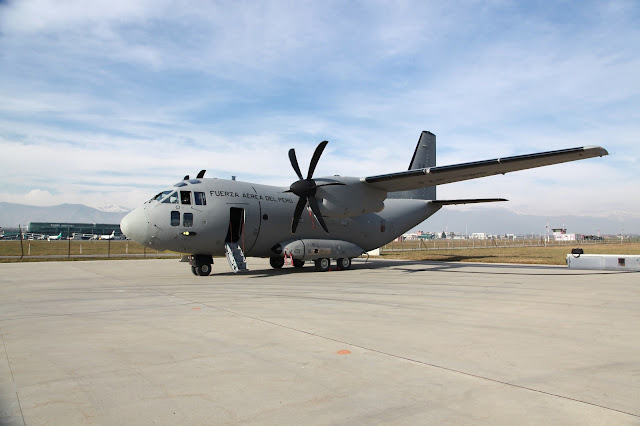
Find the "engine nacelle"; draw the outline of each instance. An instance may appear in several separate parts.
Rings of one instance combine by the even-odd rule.
[[[318,188],[316,195],[321,213],[324,217],[339,218],[353,217],[365,214],[379,212],[384,209],[384,201],[387,195],[385,191],[375,188],[370,185],[364,184],[357,178],[336,177],[335,181],[343,182],[345,185],[326,186]],[[321,179],[315,180],[320,183]]]
[[[337,259],[342,258],[351,258],[358,257],[366,252],[362,248],[352,243],[340,240],[306,239],[299,239],[284,244],[281,248],[283,254],[294,259],[303,260],[315,260],[323,258]]]

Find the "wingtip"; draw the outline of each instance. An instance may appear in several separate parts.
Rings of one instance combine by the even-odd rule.
[[[590,145],[592,146],[586,146],[582,148],[586,151],[592,151],[596,153],[596,155],[601,156],[609,155],[608,151],[604,148],[600,146]]]

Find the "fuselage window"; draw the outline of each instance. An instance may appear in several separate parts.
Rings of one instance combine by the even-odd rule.
[[[163,202],[162,200],[162,203],[177,204],[178,202],[178,196],[176,192],[174,191],[168,196],[170,197],[165,198]]]
[[[183,226],[186,227],[192,227],[193,225],[193,214],[191,213],[184,213],[183,216]]]
[[[171,226],[179,226],[180,222],[180,212],[175,210],[174,210],[172,211],[171,212]]]
[[[189,191],[180,191],[181,199],[181,203],[183,204],[190,205],[191,203],[191,192]]]
[[[206,200],[205,193],[203,192],[194,192],[194,200],[196,205],[206,205]]]

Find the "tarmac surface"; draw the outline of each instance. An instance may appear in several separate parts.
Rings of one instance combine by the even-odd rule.
[[[186,263],[163,259],[0,264],[0,425],[9,424],[361,424],[640,424],[640,275],[635,273],[569,270],[565,267],[388,261],[354,261],[353,270],[317,273],[310,264],[302,270],[286,267],[275,272],[264,259],[248,259],[249,273],[233,275],[224,259],[217,259],[211,277],[194,277]]]

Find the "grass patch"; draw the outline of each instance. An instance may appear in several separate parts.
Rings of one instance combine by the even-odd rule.
[[[441,250],[428,250],[384,253],[379,257],[387,259],[400,259],[430,261],[467,262],[498,263],[537,264],[566,265],[566,255],[570,253],[572,248],[583,248],[586,254],[603,254],[640,255],[640,243],[623,243],[621,244],[591,244],[584,246],[577,244],[573,246],[535,247],[512,247],[480,248]]]

